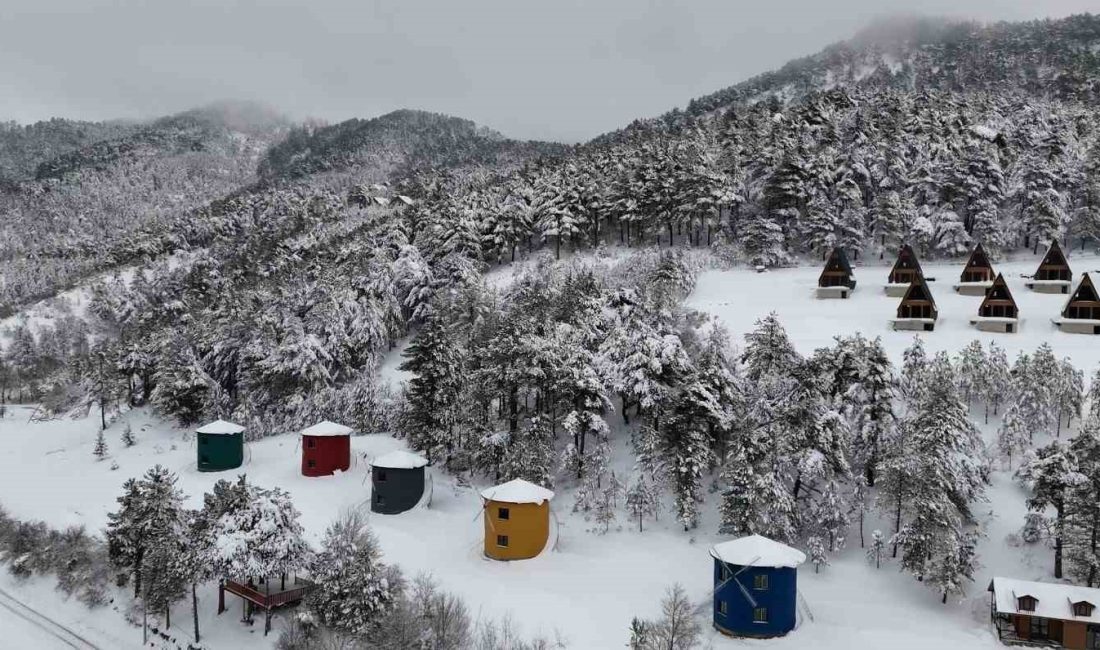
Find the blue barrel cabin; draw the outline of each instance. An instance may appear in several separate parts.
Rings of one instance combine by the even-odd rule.
[[[797,615],[797,567],[806,561],[806,556],[801,551],[759,535],[752,535],[716,545],[710,550],[714,561],[714,627],[724,634],[740,637],[773,637],[785,635],[796,627]]]
[[[388,453],[377,458],[372,463],[372,487],[371,508],[372,512],[383,514],[399,514],[415,507],[421,502],[425,489],[425,468],[428,460],[416,454],[399,450]]]

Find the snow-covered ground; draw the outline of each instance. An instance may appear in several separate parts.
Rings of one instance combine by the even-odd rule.
[[[711,561],[707,548],[718,541],[716,499],[709,496],[699,529],[685,534],[666,513],[639,534],[636,522],[619,521],[607,535],[590,532],[595,526],[572,512],[573,485],[556,485],[556,549],[530,561],[503,563],[482,558],[479,485],[463,486],[431,467],[432,506],[396,516],[370,516],[387,561],[399,564],[408,575],[430,571],[446,589],[462,594],[475,617],[511,615],[526,632],[561,633],[572,648],[616,648],[624,645],[632,616],[655,617],[663,590],[675,581],[683,584],[700,609],[715,648],[927,648],[932,638],[940,650],[1001,647],[989,627],[986,587],[992,574],[1049,580],[1050,553],[1046,548],[1009,543],[1023,522],[1025,494],[1005,470],[994,472],[988,503],[977,506],[985,534],[979,548],[981,566],[965,599],[943,606],[935,593],[900,572],[891,560],[876,571],[864,558],[857,529],[850,532],[848,548],[816,575],[811,566],[800,569],[799,586],[814,616],[786,638],[769,641],[731,640],[709,632]],[[43,519],[55,526],[78,524],[100,531],[125,479],[159,463],[177,472],[193,507],[218,478],[233,478],[237,473],[201,474],[196,471],[193,435],[140,410],[127,415],[139,444],[124,450],[118,440],[121,422],[107,430],[111,458],[97,463],[92,454],[98,418],[28,423],[29,410],[15,408],[0,424],[0,502],[17,517]],[[859,287],[850,300],[815,301],[812,293],[819,269],[806,267],[758,274],[743,269],[705,272],[688,304],[723,321],[738,344],[756,319],[774,309],[804,354],[842,334],[881,335],[896,363],[914,334],[890,331],[888,321],[898,301],[882,294],[885,267],[857,268]],[[1060,311],[1065,296],[1033,294],[1024,288],[1019,274],[1032,272],[1036,259],[1001,265],[1025,318],[1018,335],[978,333],[967,322],[981,299],[954,295],[951,289],[960,265],[926,265],[941,314],[935,333],[921,334],[929,350],[957,350],[973,338],[996,339],[1012,356],[1046,341],[1090,374],[1100,360],[1100,338],[1058,333],[1048,321]],[[249,444],[243,471],[258,485],[288,489],[315,544],[328,524],[346,508],[362,507],[369,500],[369,459],[404,445],[384,434],[352,438],[356,462],[348,472],[333,478],[301,477],[298,437],[289,433]],[[217,618],[214,587],[199,592],[207,648],[264,647],[277,637],[239,623],[239,603],[230,598],[230,611]],[[116,611],[107,616],[84,616],[89,628],[116,639],[140,639],[140,630],[125,623]],[[5,574],[0,587],[38,599],[60,598],[43,579],[21,586]],[[188,604],[178,604],[173,633],[188,636]],[[629,475],[631,464],[626,442],[621,440],[614,465]],[[1075,271],[1100,267],[1098,258],[1072,258]],[[81,605],[73,602],[55,612],[69,621],[80,615]],[[397,360],[390,358],[384,365],[393,380]],[[873,520],[866,524],[866,535],[875,527],[890,528]],[[996,422],[984,429],[991,437]]]

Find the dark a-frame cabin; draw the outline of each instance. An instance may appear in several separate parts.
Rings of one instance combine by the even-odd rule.
[[[996,332],[1013,333],[1018,330],[1019,309],[1002,274],[998,274],[994,280],[979,308],[978,317],[971,321],[978,330]]]
[[[817,298],[839,298],[846,299],[855,288],[856,282],[850,262],[846,253],[843,248],[838,247],[833,249],[822,272],[819,276],[818,283]]]
[[[897,309],[896,318],[892,323],[895,330],[933,331],[935,323],[938,317],[938,310],[926,280],[922,274],[908,288]]]
[[[989,289],[996,275],[983,246],[979,243],[973,249],[961,275],[959,284],[955,285],[956,292],[965,295],[981,296],[986,294],[986,290]]]
[[[1067,302],[1062,312],[1060,319],[1055,320],[1055,324],[1063,331],[1072,333],[1095,334],[1100,334],[1100,296],[1089,274],[1085,273],[1081,281]]]
[[[1065,256],[1057,241],[1053,240],[1037,270],[1031,279],[1025,283],[1028,288],[1040,293],[1055,293],[1068,294],[1072,284],[1072,273]]]
[[[888,276],[888,282],[885,289],[887,295],[895,297],[904,296],[912,283],[916,282],[918,278],[923,279],[923,271],[916,253],[909,244],[904,244],[901,248],[897,258]]]

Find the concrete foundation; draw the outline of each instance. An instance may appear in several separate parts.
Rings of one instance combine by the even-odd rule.
[[[902,284],[888,284],[884,285],[885,295],[892,297],[904,297],[910,285],[908,284]]]
[[[819,299],[845,299],[849,298],[853,290],[846,286],[836,286],[834,287],[817,287],[816,292],[816,297]]]
[[[987,283],[983,282],[980,283],[977,282],[973,283],[961,283],[954,285],[954,288],[957,293],[961,295],[985,297],[988,289],[992,287],[992,282]]]
[[[1015,333],[1019,331],[1019,321],[1016,319],[998,318],[994,319],[984,319],[980,318],[971,320],[971,324],[977,329],[981,331],[1000,333]]]
[[[1024,284],[1029,289],[1038,293],[1055,294],[1069,294],[1071,286],[1071,282],[1055,281],[1030,281]]]
[[[935,320],[929,319],[896,319],[892,321],[893,330],[898,331],[926,331],[930,332],[934,330]]]
[[[1064,319],[1059,319],[1052,321],[1062,332],[1081,334],[1100,335],[1100,321],[1083,319],[1078,320],[1072,319]]]

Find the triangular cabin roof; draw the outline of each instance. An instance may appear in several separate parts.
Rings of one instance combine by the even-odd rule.
[[[969,270],[984,269],[993,270],[991,263],[985,250],[981,243],[978,243],[972,251],[964,269],[964,273]]]
[[[1100,296],[1089,274],[1085,273],[1081,281],[1070,297],[1065,306],[1062,313],[1062,317],[1069,318],[1069,311],[1071,306],[1082,307],[1100,307]]]
[[[819,285],[821,285],[822,279],[828,274],[841,274],[848,278],[854,274],[845,250],[841,246],[833,249],[819,278]]]
[[[995,303],[1009,303],[1014,307],[1018,307],[1006,282],[1003,277],[999,272],[994,280],[992,286],[987,290],[986,295],[979,308],[979,313],[983,312],[988,305]]]
[[[1069,269],[1070,268],[1063,252],[1057,240],[1052,241],[1040,265],[1040,268],[1047,267],[1052,267]]]
[[[246,429],[242,426],[231,422],[219,419],[202,426],[197,429],[197,433],[212,435],[234,435],[242,432]]]
[[[910,303],[916,303],[925,302],[929,303],[934,311],[937,310],[935,301],[924,277],[921,274],[908,288],[898,308],[899,318],[903,306]]]
[[[903,244],[900,250],[897,258],[890,272],[891,278],[898,270],[915,270],[917,274],[923,277],[923,271],[918,258],[915,252],[909,244]]]

